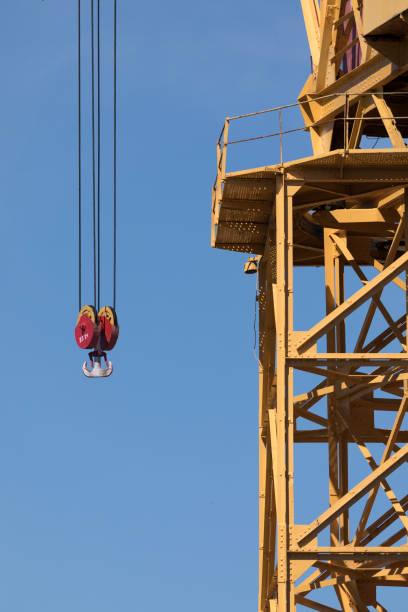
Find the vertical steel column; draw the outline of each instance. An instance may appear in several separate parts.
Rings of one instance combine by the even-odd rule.
[[[405,250],[408,250],[408,188],[404,188],[404,206],[403,213],[404,233],[403,231],[404,239],[404,246]],[[408,290],[406,290],[405,295],[406,322],[406,336],[405,340],[406,344],[406,349],[408,352]],[[405,278],[406,286],[408,289],[408,266],[405,272]],[[404,389],[406,391],[405,386]]]
[[[348,481],[348,449],[347,432],[343,431],[339,436],[338,442],[339,468],[339,490],[341,496],[345,495],[349,488]],[[336,307],[344,302],[344,263],[339,253],[336,253],[335,264],[335,291]],[[339,523],[340,532],[339,535],[340,545],[343,546],[347,545],[349,541],[349,511],[347,510],[340,516]],[[346,353],[346,332],[345,321],[341,321],[336,327],[336,352],[341,353]],[[345,401],[349,410],[349,401],[345,399]]]
[[[329,474],[329,502],[331,507],[348,491],[348,445],[345,432],[339,434],[336,416],[338,400],[335,393],[327,396],[328,444]],[[336,231],[325,227],[324,232],[325,295],[326,299],[326,315],[331,312],[344,301],[344,266],[337,249],[331,237]],[[335,547],[348,544],[348,509],[330,524],[330,546]],[[345,323],[342,321],[327,333],[327,353],[345,353]],[[351,612],[348,595],[341,584],[334,588],[343,610]],[[339,382],[335,377],[328,375],[327,382],[337,387]]]
[[[339,469],[338,440],[336,424],[336,412],[335,399],[334,395],[328,395],[327,400],[328,436],[329,472],[329,494],[330,506],[334,505],[340,497],[339,484]],[[336,306],[335,283],[335,268],[336,248],[330,237],[332,230],[325,228],[324,235],[325,286],[326,304],[326,315],[334,310]],[[330,524],[330,546],[339,546],[339,520],[337,519]],[[327,353],[336,353],[336,329],[334,326],[327,334]],[[332,384],[336,383],[335,379],[328,377],[328,382]]]
[[[277,520],[278,542],[277,546],[278,562],[278,612],[293,612],[295,605],[289,555],[291,526],[293,526],[293,408],[292,369],[288,365],[289,336],[292,330],[293,296],[293,268],[292,217],[292,199],[287,193],[284,174],[276,176],[276,234],[277,256],[277,441]]]
[[[259,264],[259,291],[258,296],[259,318],[259,470],[259,583],[259,610],[263,611],[268,600],[270,587],[274,575],[275,567],[276,530],[276,501],[274,475],[276,469],[276,460],[272,458],[276,452],[276,429],[275,408],[271,417],[271,408],[274,406],[276,391],[275,362],[276,334],[276,328],[273,289],[276,275],[276,251],[273,246],[275,239],[273,228],[274,224],[270,223],[264,254]],[[270,427],[271,418],[273,423]]]
[[[264,608],[267,595],[268,579],[270,523],[269,516],[270,482],[272,470],[270,449],[264,433],[264,422],[268,393],[268,348],[265,344],[263,339],[266,322],[268,315],[268,270],[268,264],[266,256],[259,266],[259,328],[260,332],[259,361],[259,581],[258,610],[262,612]]]

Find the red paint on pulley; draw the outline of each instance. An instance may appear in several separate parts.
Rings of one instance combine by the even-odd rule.
[[[97,342],[100,332],[100,327],[85,314],[82,314],[79,319],[75,328],[75,338],[77,343],[80,348],[85,349],[93,348],[96,346]]]
[[[104,350],[112,350],[114,347],[117,341],[119,333],[119,328],[116,313],[113,308],[109,307],[103,307],[99,312],[99,320],[101,327],[102,342]]]

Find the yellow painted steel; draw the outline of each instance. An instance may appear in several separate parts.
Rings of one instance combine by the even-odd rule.
[[[97,316],[96,309],[92,306],[88,305],[84,305],[81,309],[78,316],[76,325],[77,324],[78,325],[80,318],[84,315],[88,317],[93,323],[97,323]]]
[[[116,319],[115,314],[112,308],[107,306],[105,306],[100,309],[98,316],[99,318],[104,317],[107,319],[112,326],[116,325],[117,323]]]
[[[408,268],[408,110],[408,0],[301,0],[313,68],[296,104],[261,111],[278,114],[281,127],[283,113],[297,105],[307,130],[311,139],[314,155],[300,160],[284,160],[284,130],[253,139],[270,137],[280,139],[280,159],[272,159],[270,165],[228,172],[228,153],[233,129],[233,123],[244,116],[227,118],[217,144],[217,176],[212,193],[211,218],[211,244],[217,248],[257,255],[258,275],[259,343],[259,612],[292,612],[301,607],[326,612],[385,611],[381,587],[408,586],[408,492],[396,488],[394,476],[408,460],[408,430],[403,420],[408,408],[407,340],[408,314],[407,272]],[[300,445],[326,445],[327,470],[309,470],[310,483],[319,481],[327,492],[327,506],[307,525],[295,524],[295,446]],[[324,316],[317,316],[309,330],[294,330],[293,313],[296,300],[306,300],[294,290],[293,275],[295,266],[323,268]],[[349,484],[357,452],[367,467],[367,476]],[[304,389],[294,394],[294,378],[301,372],[320,377],[313,387],[302,377]],[[356,277],[361,286],[350,294],[345,289],[345,268]],[[378,412],[391,416],[388,428],[377,428],[374,416]],[[337,599],[337,608],[321,603],[329,589]],[[349,520],[350,510],[361,499],[354,523]],[[382,145],[374,150],[366,139],[374,136]],[[383,447],[376,458],[369,444],[374,443]],[[372,513],[382,488],[382,508]],[[350,314],[360,319],[356,332],[350,321]]]

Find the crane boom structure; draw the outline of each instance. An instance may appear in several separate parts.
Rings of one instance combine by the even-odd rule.
[[[259,612],[290,612],[305,608],[325,612],[387,611],[384,605],[385,587],[408,587],[408,491],[401,473],[408,459],[408,431],[404,418],[408,408],[408,277],[408,150],[404,141],[408,136],[408,0],[308,0],[301,1],[313,69],[300,94],[298,104],[314,153],[303,159],[283,160],[283,128],[271,135],[280,139],[280,159],[269,165],[231,172],[227,167],[227,153],[238,141],[230,140],[230,127],[239,117],[227,118],[217,144],[217,175],[212,194],[212,247],[257,255],[258,267],[259,359]],[[307,478],[327,491],[327,507],[306,524],[297,521],[308,501],[297,493],[296,448],[326,446],[327,466],[309,465]],[[302,267],[306,275],[309,266],[321,266],[325,301],[323,313],[315,313],[313,326],[299,331],[293,327],[296,303],[308,304],[304,287],[295,286],[294,268]],[[282,117],[288,106],[267,110]],[[387,426],[377,427],[378,416],[388,419]],[[349,284],[352,274],[359,287]],[[308,490],[308,481],[302,483],[302,491]],[[372,149],[372,138],[381,147]]]

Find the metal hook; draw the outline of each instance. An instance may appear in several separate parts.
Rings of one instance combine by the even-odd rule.
[[[113,371],[113,365],[111,361],[107,362],[105,358],[107,366],[106,370],[101,367],[101,356],[94,356],[91,360],[92,370],[88,369],[86,360],[82,366],[82,370],[85,376],[93,378],[107,377],[111,375]]]

